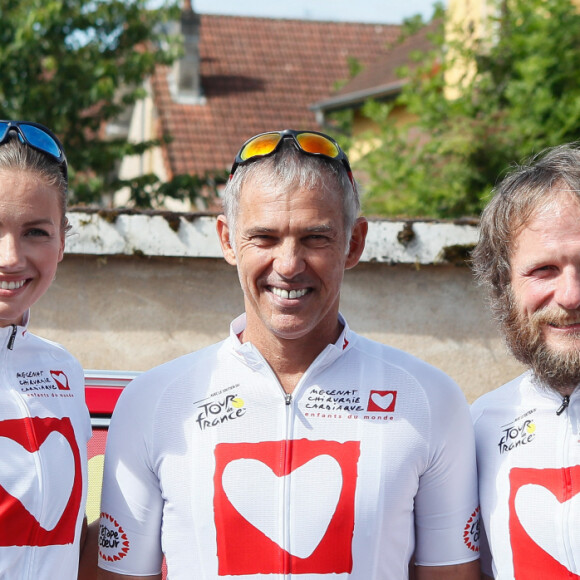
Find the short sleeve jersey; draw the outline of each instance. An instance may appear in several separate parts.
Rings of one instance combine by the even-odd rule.
[[[0,479],[0,578],[24,580],[76,580],[79,558],[79,546],[87,486],[87,443],[91,435],[90,417],[85,403],[83,370],[79,364],[63,347],[27,332],[26,326],[0,328]]]
[[[145,575],[159,573],[163,550],[170,578],[285,578],[296,575],[306,580],[328,575],[337,578],[400,580],[407,577],[408,562],[413,552],[419,565],[460,564],[477,558],[477,499],[473,433],[466,400],[458,387],[443,373],[409,355],[356,335],[346,327],[336,344],[329,345],[304,374],[291,397],[286,395],[266,361],[250,343],[240,343],[237,337],[245,322],[243,318],[234,322],[229,340],[183,357],[141,375],[126,388],[115,411],[107,443],[102,505],[99,558],[101,567],[120,574]]]
[[[561,578],[580,580],[580,392],[574,392],[566,408],[560,395],[534,382],[531,374],[525,373],[511,382],[483,396],[471,406],[476,440],[482,522],[487,542],[482,541],[482,567],[484,572],[501,580],[543,580]]]

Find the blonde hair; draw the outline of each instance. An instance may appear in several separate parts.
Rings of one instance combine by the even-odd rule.
[[[62,211],[62,220],[61,225],[66,233],[70,228],[66,215],[67,205],[67,182],[58,163],[49,156],[35,149],[20,141],[15,131],[11,131],[8,136],[6,141],[0,145],[0,170],[9,169],[13,169],[34,174],[43,180],[48,185],[54,187],[58,190],[60,197],[60,203]]]

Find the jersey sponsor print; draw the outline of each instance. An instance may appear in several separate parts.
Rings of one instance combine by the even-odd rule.
[[[480,507],[478,506],[471,514],[464,528],[463,537],[465,545],[472,551],[476,553],[480,551],[479,543],[480,539],[480,529],[481,523]]]
[[[99,531],[99,556],[106,561],[112,562],[117,561],[125,557],[128,552],[130,547],[130,543],[126,534],[122,527],[113,517],[106,513],[101,512],[101,521]]]
[[[545,580],[549,578],[566,578],[572,580],[580,580],[580,562],[573,570],[573,557],[569,558],[562,552],[568,549],[571,555],[580,555],[580,534],[567,534],[567,538],[562,539],[562,528],[567,529],[570,518],[577,518],[580,513],[580,466],[563,468],[512,468],[510,472],[509,525],[513,556],[514,574],[515,580]],[[566,548],[562,545],[566,543],[570,543]]]
[[[397,398],[397,391],[379,391],[375,390],[370,392],[369,400],[367,408],[367,411],[372,412],[394,412]]]
[[[215,449],[214,496],[213,500],[219,576],[262,574],[351,573],[353,565],[352,548],[357,467],[360,451],[360,442],[313,441],[303,439],[248,443],[219,443]],[[131,549],[131,539],[117,520],[108,513],[101,513],[99,555],[104,561],[114,562],[123,559]],[[282,521],[280,515],[288,501],[293,505],[288,521]],[[323,473],[325,486],[319,485]]]
[[[57,370],[50,370],[50,374],[56,385],[58,390],[65,390],[67,391],[71,389],[68,382],[68,378],[64,372]]]
[[[214,509],[220,575],[276,574],[335,573],[352,572],[352,539],[354,531],[354,504],[360,443],[301,440],[252,443],[220,443],[215,450],[216,459]],[[279,520],[280,508],[289,497],[292,504],[291,517],[286,523]],[[324,474],[325,486],[319,485],[320,473]]]
[[[30,417],[0,421],[0,508],[3,524],[0,528],[0,546],[41,546],[71,544],[74,540],[76,522],[82,496],[82,476],[80,455],[70,419]],[[40,500],[38,490],[42,488],[42,498],[51,498],[50,502]],[[42,466],[42,481],[39,481],[39,465]]]

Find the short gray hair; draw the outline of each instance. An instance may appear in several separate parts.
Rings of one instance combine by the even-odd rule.
[[[294,188],[335,190],[339,193],[343,203],[344,224],[347,242],[350,240],[353,228],[360,211],[360,204],[358,192],[351,182],[346,170],[342,163],[323,157],[310,155],[300,152],[290,140],[283,140],[278,150],[273,154],[239,166],[225,188],[223,196],[223,209],[227,220],[230,233],[230,244],[234,244],[236,221],[239,208],[239,201],[243,185],[251,180],[265,186],[287,189]]]

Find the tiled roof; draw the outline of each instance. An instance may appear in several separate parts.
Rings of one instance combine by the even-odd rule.
[[[441,25],[441,21],[433,21],[400,43],[385,51],[370,65],[331,96],[315,104],[315,107],[326,111],[360,103],[371,97],[378,97],[398,92],[404,82],[398,72],[400,68],[406,66],[413,67],[417,64],[413,57],[414,53],[425,54],[434,48],[432,36]]]
[[[201,15],[200,37],[201,75],[205,104],[179,104],[174,101],[169,90],[166,67],[159,68],[152,79],[152,88],[161,126],[174,140],[164,150],[170,175],[185,173],[202,173],[208,170],[229,168],[239,147],[246,139],[259,132],[287,128],[317,128],[315,116],[308,106],[333,94],[335,83],[348,77],[348,60],[353,57],[366,67],[398,36],[401,27],[394,25],[306,21],[209,15]]]

